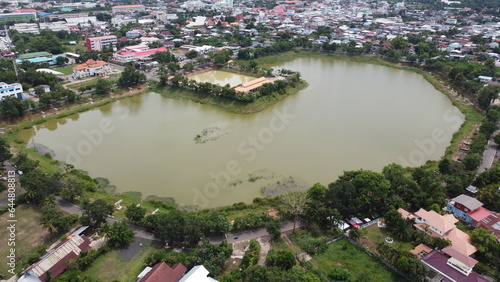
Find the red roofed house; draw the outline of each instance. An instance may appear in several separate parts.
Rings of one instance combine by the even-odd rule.
[[[449,202],[447,206],[447,210],[452,213],[457,217],[477,228],[483,228],[489,230],[499,238],[500,238],[500,214],[496,212],[484,208],[482,203],[478,200],[472,197],[463,194],[454,198]]]
[[[466,276],[470,274],[474,266],[478,261],[470,257],[473,254],[477,251],[476,247],[472,245],[469,235],[456,227],[455,223],[459,221],[451,214],[441,215],[434,211],[428,211],[421,209],[414,214],[415,218],[415,221],[414,227],[424,232],[425,234],[436,237],[449,240],[452,244],[442,250],[442,251],[449,256],[447,264],[454,268]],[[405,210],[401,209],[398,210],[404,218],[410,218],[411,214]]]
[[[187,270],[185,266],[179,263],[173,266],[172,268],[163,262],[161,262],[156,264],[153,268],[147,267],[139,274],[137,282],[177,282],[184,275]]]
[[[47,272],[49,272],[52,279],[54,279],[64,271],[68,260],[79,257],[81,252],[87,252],[90,248],[90,240],[84,235],[73,235],[73,236],[60,243],[50,250],[38,261],[23,271],[23,274],[18,281],[45,281]]]
[[[28,14],[27,13],[31,14],[35,17],[35,21],[37,18],[37,14],[35,9],[16,9],[11,12],[12,13],[24,13]]]
[[[158,52],[164,52],[168,51],[168,49],[164,47],[159,47],[161,48],[152,49],[144,51],[135,52],[131,51],[119,52],[114,54],[112,59],[118,62],[123,63],[140,60],[145,60],[149,58],[152,55]]]
[[[74,79],[79,78],[83,78],[92,76],[103,75],[103,76],[111,73],[112,72],[110,67],[108,63],[104,61],[98,60],[97,61],[89,59],[85,63],[77,65],[78,66],[73,67],[73,77]]]

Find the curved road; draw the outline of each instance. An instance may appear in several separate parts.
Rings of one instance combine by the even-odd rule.
[[[259,228],[257,229],[249,230],[240,232],[228,233],[223,236],[215,236],[207,238],[213,244],[220,244],[226,238],[228,243],[237,243],[239,242],[253,240],[270,235],[266,230],[266,228]],[[57,198],[58,204],[62,210],[68,213],[72,214],[76,214],[80,216],[83,214],[83,209],[76,205],[66,201],[58,196]],[[155,240],[153,233],[149,232],[144,228],[133,224],[127,223],[135,232],[135,236],[141,238],[151,240]],[[281,224],[281,232],[292,232],[294,223],[292,221],[286,221]],[[297,230],[306,226],[306,223],[303,221],[297,221],[295,229]],[[112,218],[107,218],[108,223],[113,223],[119,221],[119,220]]]

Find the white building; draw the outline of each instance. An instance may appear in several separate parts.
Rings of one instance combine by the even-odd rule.
[[[108,63],[103,61],[98,60],[96,61],[89,59],[84,63],[73,67],[73,77],[74,79],[79,78],[86,78],[86,77],[102,75],[102,76],[107,75],[112,73],[112,71]]]
[[[105,48],[107,48],[111,46],[116,46],[117,42],[117,37],[114,35],[108,35],[110,36],[105,36],[89,38],[86,39],[86,45],[88,50],[94,50],[101,51]]]
[[[141,60],[147,60],[154,54],[158,52],[164,52],[168,51],[168,49],[164,47],[159,47],[161,48],[152,49],[144,51],[135,52],[131,51],[119,52],[114,54],[113,56],[113,60],[117,62],[124,63]]]
[[[178,281],[181,282],[216,282],[218,281],[210,277],[208,277],[209,271],[202,265],[198,265],[196,266],[195,266]]]
[[[16,23],[10,28],[16,30],[20,33],[28,33],[39,34],[39,28],[37,24],[35,23]]]
[[[4,82],[0,82],[0,100],[2,100],[7,97],[10,97],[23,99],[22,93],[23,91],[22,85],[19,83],[8,84]]]

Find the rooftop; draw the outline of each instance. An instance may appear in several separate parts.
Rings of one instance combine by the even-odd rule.
[[[462,205],[466,207],[470,210],[473,211],[482,206],[484,205],[478,200],[472,197],[462,194],[452,199],[451,201],[453,201]]]

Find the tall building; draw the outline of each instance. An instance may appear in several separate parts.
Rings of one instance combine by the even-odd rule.
[[[86,41],[87,49],[90,50],[102,51],[105,48],[107,48],[111,46],[115,46],[117,43],[117,37],[114,35],[110,35],[108,36],[103,36],[99,37],[87,38]]]

